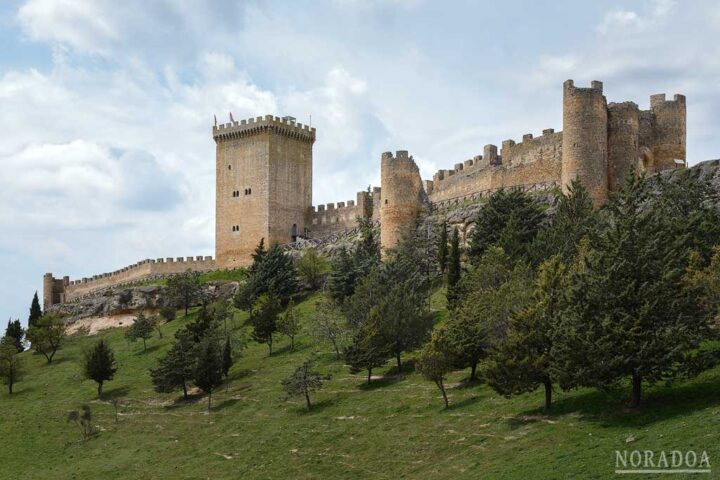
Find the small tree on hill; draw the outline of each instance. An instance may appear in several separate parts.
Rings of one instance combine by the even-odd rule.
[[[337,256],[333,260],[331,264],[331,270],[328,283],[329,293],[335,302],[342,304],[344,300],[352,295],[354,291],[357,279],[357,272],[355,263],[353,258],[348,251],[345,246],[341,246]]]
[[[179,308],[183,308],[186,316],[190,307],[201,298],[202,286],[199,280],[199,274],[189,270],[185,272],[168,278],[166,293],[170,304]]]
[[[80,410],[73,410],[68,412],[67,421],[75,423],[81,431],[82,436],[85,441],[96,433],[92,420],[92,413],[90,407],[87,405],[83,405]]]
[[[334,351],[336,359],[340,359],[340,350],[345,337],[346,331],[344,320],[337,306],[333,302],[326,298],[321,301],[317,302],[315,314],[309,318],[311,333],[317,342],[327,342],[331,344]]]
[[[7,327],[5,332],[5,336],[11,338],[18,352],[24,351],[23,337],[25,336],[25,331],[22,327],[20,323],[19,319],[13,321],[9,319]]]
[[[142,339],[143,343],[143,350],[146,351],[146,340],[152,337],[152,334],[155,326],[151,319],[147,317],[141,312],[136,317],[133,324],[129,327],[125,334],[125,336],[129,341],[134,342],[139,339]]]
[[[31,344],[33,349],[45,356],[47,363],[51,363],[54,356],[66,335],[67,326],[62,317],[52,313],[47,313],[37,320],[35,325],[29,328],[26,335]]]
[[[0,376],[8,387],[8,393],[13,394],[13,386],[20,380],[22,372],[22,365],[18,350],[15,344],[15,338],[6,336],[0,340]]]
[[[36,291],[31,302],[30,311],[28,319],[28,327],[34,326],[38,320],[42,317],[42,312],[39,301],[37,291]]]
[[[199,343],[207,336],[214,334],[218,327],[217,322],[213,314],[210,309],[203,305],[197,312],[196,318],[185,327],[187,331],[191,334],[194,342]]]
[[[543,385],[545,389],[545,408],[550,410],[552,403],[551,353],[553,333],[561,313],[562,305],[567,286],[565,265],[560,262],[559,257],[555,256],[541,265],[536,283],[532,304],[512,318],[509,330],[505,339],[495,344],[490,351],[489,361],[484,364],[483,373],[489,385],[497,392],[507,397],[532,391]]]
[[[293,374],[281,382],[287,394],[287,398],[299,396],[305,397],[306,409],[309,413],[312,407],[310,397],[311,392],[321,388],[324,382],[331,379],[331,375],[327,374],[325,375],[311,369],[315,359],[310,358],[297,367]]]
[[[208,393],[208,411],[210,410],[212,402],[212,393],[215,388],[221,384],[223,376],[223,359],[216,340],[212,338],[205,338],[199,346],[197,361],[194,373],[194,383],[205,392]]]
[[[160,317],[164,318],[166,322],[170,322],[176,319],[176,310],[174,307],[168,306],[164,306],[160,309],[159,313]]]
[[[297,269],[298,273],[305,283],[314,289],[318,289],[322,284],[326,275],[330,270],[330,266],[327,260],[313,248],[309,248],[304,251],[303,255],[297,262]]]
[[[115,365],[114,353],[105,340],[100,339],[91,350],[85,353],[84,364],[84,372],[85,378],[95,381],[98,385],[97,389],[98,393],[98,398],[102,398],[102,393],[103,383],[112,379],[117,369]]]
[[[448,408],[449,404],[446,389],[444,383],[446,375],[452,370],[452,357],[451,348],[448,342],[443,338],[442,331],[440,330],[433,333],[432,339],[423,347],[417,359],[416,368],[425,378],[434,382],[442,394],[444,402],[444,407]]]
[[[268,345],[268,355],[272,356],[273,335],[277,330],[277,317],[281,310],[280,299],[273,293],[263,295],[259,298],[249,323],[253,326],[252,337],[257,343],[264,343]]]
[[[278,318],[277,327],[279,333],[288,337],[291,341],[291,350],[295,350],[295,344],[294,340],[296,335],[300,332],[300,325],[298,312],[293,301],[291,300],[285,312]]]
[[[150,370],[152,380],[155,390],[160,393],[171,393],[181,388],[183,391],[183,398],[188,399],[187,387],[187,383],[192,380],[195,370],[197,355],[197,348],[192,336],[186,329],[176,331],[174,344],[165,356],[160,359],[158,367]]]
[[[228,375],[229,377],[229,372],[234,362],[233,358],[231,342],[229,337],[227,337],[223,347],[222,356],[222,371],[226,381],[226,393],[229,386]]]
[[[345,349],[345,361],[349,368],[351,373],[355,374],[365,370],[367,371],[367,383],[369,384],[372,376],[372,372],[375,368],[379,368],[386,364],[388,356],[387,348],[383,343],[382,339],[379,334],[375,329],[379,323],[379,319],[371,317],[380,314],[375,308],[371,313],[370,321],[367,322],[355,333],[352,344]]]

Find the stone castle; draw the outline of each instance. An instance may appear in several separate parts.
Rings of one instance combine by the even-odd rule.
[[[287,244],[301,238],[318,238],[355,228],[368,202],[372,202],[372,218],[380,223],[382,249],[391,249],[422,209],[442,209],[458,203],[476,201],[501,188],[520,188],[527,191],[566,187],[576,178],[587,188],[596,206],[603,204],[626,176],[638,171],[650,174],[686,166],[686,104],[684,95],[676,95],[669,101],[664,94],[650,96],[650,110],[642,110],[633,102],[607,103],[601,82],[593,80],[589,88],[576,87],[571,79],[563,84],[563,132],[545,129],[538,138],[526,133],[519,144],[512,140],[502,141],[500,151],[496,145],[484,145],[482,154],[435,173],[432,180],[422,180],[417,165],[407,151],[387,152],[381,155],[381,185],[370,192],[358,192],[354,200],[312,206],[312,148],[316,138],[316,129],[296,122],[294,118],[267,116],[213,126],[212,133],[216,146],[216,235],[215,260],[210,257],[146,260],[114,272],[73,281],[66,277],[57,280],[50,272],[44,276],[44,306],[76,299],[109,287],[190,270],[199,271],[245,267],[251,263],[251,253],[259,242]]]

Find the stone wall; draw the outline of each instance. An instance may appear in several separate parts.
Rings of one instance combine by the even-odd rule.
[[[201,272],[216,270],[216,263],[211,256],[199,256],[195,257],[187,257],[147,259],[113,272],[96,275],[92,277],[75,280],[71,280],[66,276],[61,279],[55,279],[50,272],[44,275],[44,303],[46,308],[54,304],[72,301],[101,290],[115,286],[128,284],[143,280],[154,278],[160,278],[188,271]]]
[[[380,203],[380,230],[381,247],[384,251],[393,248],[420,213],[424,203],[425,192],[418,168],[412,156],[409,156],[407,151],[396,151],[395,157],[391,152],[383,153],[381,159],[381,173],[382,199]]]
[[[379,219],[379,214],[378,207],[381,202],[381,188],[375,188],[372,193],[364,192],[357,192],[356,196],[356,200],[349,200],[345,202],[331,203],[311,207],[310,218],[311,218],[307,238],[318,238],[354,229],[358,226],[357,218],[365,215],[365,209],[367,202],[372,202],[372,217]]]

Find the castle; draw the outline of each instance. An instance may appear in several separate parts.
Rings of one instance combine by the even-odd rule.
[[[648,174],[686,166],[686,103],[683,94],[667,100],[665,94],[651,95],[649,110],[642,110],[633,102],[607,103],[601,82],[593,80],[589,88],[576,87],[571,79],[563,84],[563,132],[545,129],[538,138],[526,133],[519,144],[512,140],[502,141],[500,151],[496,145],[484,145],[482,154],[435,173],[432,180],[422,181],[417,165],[407,151],[387,152],[381,155],[381,185],[370,192],[357,192],[355,200],[312,206],[312,147],[316,138],[316,129],[296,122],[292,117],[265,116],[213,126],[212,133],[216,146],[216,229],[215,260],[210,257],[146,260],[117,271],[79,280],[57,279],[49,273],[44,276],[44,306],[69,301],[102,289],[148,278],[175,274],[186,270],[201,271],[245,267],[251,263],[251,253],[262,238],[268,244],[294,242],[298,237],[317,238],[355,228],[368,202],[372,202],[372,218],[380,223],[382,249],[391,249],[424,207],[442,209],[457,203],[478,200],[501,188],[520,188],[528,191],[567,186],[577,178],[588,190],[595,205],[602,205],[626,176],[638,171]]]

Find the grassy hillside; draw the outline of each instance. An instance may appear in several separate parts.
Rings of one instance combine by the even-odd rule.
[[[543,402],[542,391],[508,400],[498,396],[485,385],[455,386],[450,390],[451,409],[442,410],[440,395],[435,386],[411,371],[396,377],[390,365],[376,374],[385,376],[367,386],[362,375],[353,376],[333,356],[328,347],[320,347],[320,370],[334,374],[326,388],[314,395],[315,410],[307,415],[300,400],[284,403],[280,381],[316,348],[307,336],[300,337],[297,351],[289,352],[289,342],[281,338],[272,357],[268,358],[266,346],[251,343],[231,371],[230,391],[218,390],[211,413],[206,412],[207,398],[200,395],[185,403],[179,395],[163,395],[153,392],[148,373],[172,341],[172,333],[190,320],[181,318],[164,327],[164,339],[152,338],[145,353],[141,343],[127,344],[120,328],[103,334],[115,351],[119,369],[115,379],[105,385],[106,394],[122,396],[121,414],[117,423],[111,404],[95,401],[96,384],[82,378],[79,365],[82,350],[96,341],[98,337],[70,338],[50,366],[42,356],[24,352],[27,374],[12,396],[0,392],[0,477],[21,479],[148,478],[465,478],[584,479],[613,477],[616,449],[707,450],[712,461],[720,459],[720,369],[711,370],[694,380],[669,388],[660,386],[647,390],[646,405],[640,413],[625,410],[625,391],[613,396],[592,390],[558,393],[554,412],[547,416],[538,408]],[[65,422],[67,411],[90,402],[100,434],[84,443],[76,426]],[[316,296],[299,305],[304,319],[312,313]],[[455,372],[447,383],[459,384],[467,372]],[[240,324],[245,314],[238,312],[235,323]],[[712,465],[720,477],[720,465]]]

